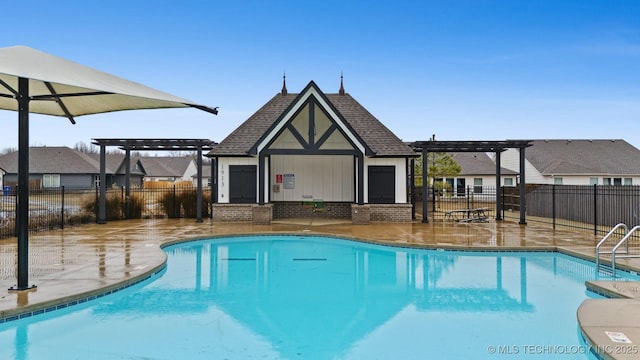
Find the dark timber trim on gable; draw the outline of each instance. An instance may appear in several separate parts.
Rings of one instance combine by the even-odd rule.
[[[260,154],[265,155],[279,154],[290,155],[299,154],[314,155],[357,155],[361,154],[357,146],[349,137],[334,121],[329,113],[319,103],[316,97],[312,94],[289,119],[287,124],[280,129],[265,146],[264,150]],[[272,149],[270,148],[287,129],[298,142],[303,149]],[[320,149],[336,130],[337,130],[345,139],[351,147],[351,149]],[[304,111],[308,111],[309,126],[308,127],[308,142],[293,124],[294,119]],[[315,117],[316,111],[322,111],[331,123],[321,136],[316,140],[316,128]]]
[[[342,153],[337,150],[321,150],[320,148],[329,137],[337,130],[349,143],[353,149],[359,149],[359,145],[363,147],[365,156],[375,156],[375,154],[359,135],[355,131],[325,95],[312,80],[297,96],[286,109],[249,150],[248,155],[258,155],[258,148],[267,139],[271,136],[271,140],[263,147],[262,154],[265,155],[276,153],[297,154],[352,154],[354,150],[342,150]],[[297,149],[292,149],[286,152],[275,151],[269,148],[273,143],[285,130],[289,130],[292,134],[302,146],[303,150]],[[315,113],[316,109],[322,111],[327,118],[331,121],[331,125],[320,138],[316,139],[316,134],[314,132]],[[304,109],[308,109],[309,113],[309,125],[308,133],[309,141],[305,140],[304,136],[291,123]],[[274,134],[276,129],[287,116],[287,123]],[[337,119],[329,113],[322,103],[325,103],[335,115]],[[343,129],[335,121],[341,122],[345,129]],[[299,108],[292,114],[291,112],[295,107]],[[354,137],[359,144],[354,143],[352,139]]]

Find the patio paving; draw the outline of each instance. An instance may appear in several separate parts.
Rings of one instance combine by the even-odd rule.
[[[16,283],[16,271],[17,247],[15,238],[0,240],[0,319],[6,319],[47,309],[79,299],[85,300],[138,282],[163,269],[166,256],[159,246],[189,239],[197,239],[240,234],[271,234],[275,233],[327,235],[391,245],[431,248],[451,248],[481,250],[560,250],[585,258],[593,258],[595,244],[600,238],[586,232],[554,230],[539,224],[522,225],[509,221],[482,223],[433,222],[425,224],[419,222],[407,223],[372,223],[368,225],[353,225],[349,222],[316,218],[312,219],[291,219],[275,221],[270,225],[254,225],[250,223],[221,223],[205,219],[201,224],[192,219],[165,219],[114,221],[103,225],[92,224],[52,231],[30,234],[29,254],[29,284],[37,287],[28,291],[9,291]],[[637,282],[621,283],[595,282],[591,287],[628,299],[612,299],[590,300],[582,306],[578,315],[586,333],[603,347],[605,358],[626,358],[605,352],[616,344],[600,334],[603,327],[611,331],[623,331],[635,345],[640,344],[640,325],[629,326],[628,313],[640,314],[640,299]],[[619,267],[640,271],[640,259],[621,259]],[[614,311],[623,300],[625,309],[623,313]],[[603,308],[613,310],[603,314]],[[640,324],[640,315],[634,324]]]

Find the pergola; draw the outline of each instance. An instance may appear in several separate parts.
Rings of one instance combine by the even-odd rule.
[[[495,153],[496,173],[496,220],[502,220],[501,213],[501,192],[497,190],[500,189],[501,167],[500,153],[510,148],[515,148],[519,149],[520,156],[519,163],[519,192],[520,224],[526,224],[525,211],[526,200],[525,197],[525,148],[532,146],[531,140],[478,141],[444,141],[429,140],[425,141],[415,141],[409,145],[416,151],[422,152],[422,175],[423,179],[422,188],[423,199],[422,204],[422,223],[428,223],[427,202],[424,198],[428,192],[427,186],[428,152],[491,152]],[[414,191],[413,179],[415,175],[411,165],[412,191],[414,195]]]
[[[106,185],[106,147],[113,146],[125,151],[125,208],[128,213],[130,197],[130,153],[132,150],[137,151],[197,151],[197,191],[196,222],[202,222],[202,154],[203,150],[211,150],[217,143],[207,139],[106,139],[93,139],[92,144],[100,146],[100,176],[99,199],[99,207],[97,221],[100,225],[106,223]]]

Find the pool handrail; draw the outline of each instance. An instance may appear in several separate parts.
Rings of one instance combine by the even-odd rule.
[[[624,236],[628,235],[628,226],[623,223],[619,223],[611,229],[607,235],[600,240],[596,246],[595,250],[596,264],[596,270],[599,271],[600,269],[600,254],[610,254],[614,251],[601,251],[600,248],[605,242],[608,239],[620,228],[624,228]],[[627,253],[628,251],[628,244],[627,246]]]
[[[612,276],[615,277],[616,266],[615,262],[616,254],[617,249],[623,244],[625,244],[625,251],[620,253],[624,254],[619,257],[624,257],[628,258],[635,257],[640,257],[640,254],[636,255],[629,255],[629,242],[628,240],[635,231],[640,229],[640,224],[632,228],[614,247],[611,252],[611,256]]]

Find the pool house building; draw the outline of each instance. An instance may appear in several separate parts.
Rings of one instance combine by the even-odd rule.
[[[408,194],[408,177],[411,160],[419,155],[401,140],[344,90],[342,82],[338,93],[324,94],[315,82],[311,81],[299,94],[288,93],[284,81],[282,90],[277,94],[207,154],[214,160],[213,221],[251,221],[262,224],[269,223],[274,219],[302,217],[317,217],[341,219],[350,219],[356,224],[378,221],[408,222],[412,220],[412,207]]]

